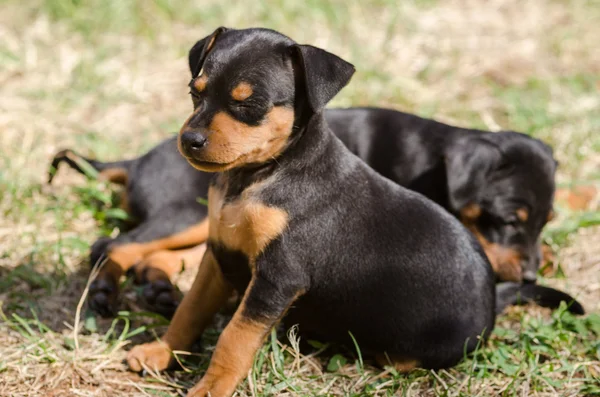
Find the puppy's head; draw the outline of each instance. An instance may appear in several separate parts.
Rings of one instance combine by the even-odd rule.
[[[555,184],[556,162],[549,147],[540,141],[519,133],[509,131],[462,137],[447,153],[447,173],[450,202],[453,210],[467,227],[477,236],[500,279],[508,281],[535,281],[536,273],[541,261],[540,235],[543,227],[551,219]]]
[[[197,42],[189,53],[189,64],[193,79],[189,83],[194,110],[181,129],[178,142],[180,151],[193,166],[204,171],[215,172],[265,163],[277,158],[288,146],[297,131],[302,130],[303,124],[310,115],[321,112],[327,102],[346,85],[354,71],[352,65],[325,51],[311,46],[299,45],[287,37],[274,31],[263,29],[236,30],[219,28],[211,35]]]

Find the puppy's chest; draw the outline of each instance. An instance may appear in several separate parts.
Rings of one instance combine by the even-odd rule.
[[[209,240],[212,245],[220,247],[222,251],[236,252],[246,258],[246,264],[253,268],[255,260],[268,245],[272,241],[282,234],[288,223],[288,215],[285,210],[267,205],[258,198],[258,187],[251,187],[246,189],[240,194],[232,198],[226,196],[226,188],[211,185],[208,196],[209,202]]]

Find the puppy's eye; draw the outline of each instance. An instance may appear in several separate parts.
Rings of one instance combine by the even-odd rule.
[[[199,99],[200,97],[198,93],[192,90],[190,90],[189,93],[193,99]]]

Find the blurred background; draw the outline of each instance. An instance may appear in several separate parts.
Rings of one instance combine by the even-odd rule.
[[[4,312],[27,317],[39,316],[40,322],[56,331],[72,320],[87,277],[86,251],[99,233],[115,233],[114,225],[124,217],[113,205],[111,190],[103,183],[86,182],[81,176],[63,169],[52,188],[45,186],[50,158],[60,149],[73,146],[83,154],[108,160],[139,155],[178,129],[191,110],[188,88],[187,51],[198,40],[220,26],[239,28],[260,26],[276,29],[297,41],[321,47],[355,64],[358,73],[330,106],[352,106],[365,105],[390,107],[460,126],[492,130],[511,129],[538,137],[553,146],[559,163],[558,184],[567,189],[582,186],[593,193],[582,208],[559,207],[559,218],[548,227],[543,237],[555,249],[556,267],[552,284],[574,290],[591,311],[600,311],[600,237],[597,189],[600,179],[600,2],[596,0],[424,0],[420,1],[276,0],[235,1],[203,0],[3,0],[0,4],[0,303]],[[19,333],[0,332],[0,357],[22,356]],[[0,377],[7,364],[0,359]],[[37,366],[45,354],[31,360]],[[92,338],[87,343],[96,346],[99,340]],[[7,360],[16,368],[23,363]]]

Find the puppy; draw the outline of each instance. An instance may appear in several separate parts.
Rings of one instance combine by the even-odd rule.
[[[83,157],[70,150],[63,150],[56,155],[52,163],[48,182],[53,180],[54,172],[63,161],[84,174],[83,160],[100,173],[97,177],[126,186],[120,202],[133,220],[134,227],[114,238],[102,237],[91,246],[90,265],[98,265],[105,261],[90,288],[88,303],[92,310],[104,317],[114,316],[117,309],[120,277],[135,265],[136,280],[144,285],[143,295],[148,305],[155,311],[167,317],[171,317],[180,299],[170,280],[173,275],[181,270],[183,264],[198,264],[206,247],[199,245],[205,242],[208,236],[207,208],[196,199],[206,197],[211,174],[199,172],[183,160],[175,144],[175,139],[163,142],[144,155],[136,159],[105,163]]]
[[[460,219],[466,227],[476,235],[487,255],[499,280],[534,282],[541,259],[540,235],[543,227],[552,216],[556,165],[551,148],[542,142],[520,133],[509,131],[494,133],[456,127],[387,109],[357,108],[329,110],[327,114],[328,123],[347,147],[382,175],[403,186],[421,193],[433,200]]]
[[[221,28],[191,48],[193,76],[190,86],[195,109],[181,128],[178,141],[181,152],[197,170],[219,173],[208,189],[208,246],[192,288],[183,298],[165,335],[158,341],[133,348],[126,359],[133,370],[139,371],[145,366],[160,370],[170,365],[172,350],[188,350],[235,288],[244,298],[219,339],[207,372],[188,396],[230,396],[250,369],[254,356],[272,327],[280,320],[297,325],[303,334],[329,341],[348,343],[352,334],[363,351],[406,372],[416,367],[441,368],[453,365],[488,336],[494,325],[495,288],[493,271],[477,240],[453,217],[435,203],[384,178],[351,153],[329,129],[322,112],[327,102],[347,84],[355,69],[341,58],[313,46],[299,45],[282,34],[266,29],[229,30]]]

